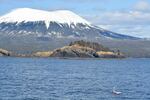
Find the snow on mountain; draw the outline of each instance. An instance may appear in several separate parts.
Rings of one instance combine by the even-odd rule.
[[[29,53],[37,51],[50,50],[57,49],[55,48],[61,47],[71,42],[72,41],[80,40],[95,41],[99,41],[99,42],[103,41],[103,43],[107,43],[108,47],[110,45],[110,41],[114,41],[119,40],[118,45],[120,45],[120,40],[133,40],[138,39],[138,38],[126,35],[124,35],[109,31],[101,28],[90,23],[84,19],[70,11],[65,10],[53,11],[52,12],[46,11],[38,10],[27,8],[22,8],[11,11],[11,12],[0,17],[0,47],[3,48],[20,53]],[[115,42],[111,44],[115,46]]]
[[[68,37],[79,38],[84,38],[93,39],[98,38],[103,39],[101,38],[120,39],[137,39],[137,38],[125,35],[118,34],[101,28],[97,26],[92,25],[92,24],[81,17],[72,12],[67,10],[49,11],[38,10],[29,8],[18,8],[20,9],[16,9],[5,15],[0,17],[0,35],[3,36],[11,36],[9,37],[16,36],[26,36],[30,37],[34,36],[35,38],[39,37],[43,37],[54,38],[52,37],[58,38],[62,37],[64,38]]]
[[[16,9],[5,15],[0,17],[0,23],[5,22],[9,23],[18,22],[16,23],[25,22],[29,22],[44,21],[47,27],[48,28],[50,24],[50,22],[55,22],[69,24],[67,25],[75,24],[75,25],[79,23],[90,25],[90,23],[74,13],[70,11],[66,10],[50,11],[52,12],[47,11],[37,10],[29,8],[18,8],[20,9]]]

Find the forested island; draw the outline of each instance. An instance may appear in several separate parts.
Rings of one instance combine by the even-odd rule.
[[[106,47],[100,44],[95,42],[90,42],[81,40],[79,41],[71,42],[70,44],[61,48],[58,48],[52,51],[41,51],[35,52],[31,54],[17,54],[10,51],[4,50],[5,49],[0,49],[0,56],[4,56],[19,57],[52,57],[69,58],[123,58],[126,56],[121,52],[119,51],[121,50],[113,51]]]

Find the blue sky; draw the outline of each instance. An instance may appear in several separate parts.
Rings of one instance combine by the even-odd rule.
[[[110,10],[108,11],[130,9],[136,2],[138,0],[0,0],[0,15],[5,13],[11,10],[12,9],[23,7],[27,7],[40,9],[49,10],[62,9],[66,9],[71,10],[77,13],[90,13],[86,11],[90,11],[91,13],[95,13],[99,11],[97,10]]]
[[[150,0],[0,0],[0,16],[1,16],[6,13],[7,13],[13,9],[25,7],[30,8],[40,9],[47,10],[57,10],[61,9],[70,10],[83,17],[92,23],[98,25],[103,28],[108,29],[112,31],[124,34],[126,34],[134,36],[145,37],[149,37],[150,39]]]

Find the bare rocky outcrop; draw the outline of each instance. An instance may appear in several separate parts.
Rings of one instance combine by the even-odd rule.
[[[98,51],[96,52],[99,58],[124,58],[125,57],[122,53],[118,54],[117,52],[107,51]]]
[[[44,51],[42,52],[38,52],[33,54],[34,57],[50,57],[53,52],[51,51]]]
[[[11,56],[11,52],[8,51],[3,49],[0,49],[0,56]]]

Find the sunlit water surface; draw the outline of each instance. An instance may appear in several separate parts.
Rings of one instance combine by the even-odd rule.
[[[97,60],[91,59],[62,59],[40,58],[7,58],[1,57],[0,60],[0,100],[132,100],[150,100],[150,59],[133,59],[133,58],[118,60],[120,59],[101,59]],[[119,95],[114,95],[112,92],[113,87],[115,87],[116,91],[120,91],[123,93]]]

